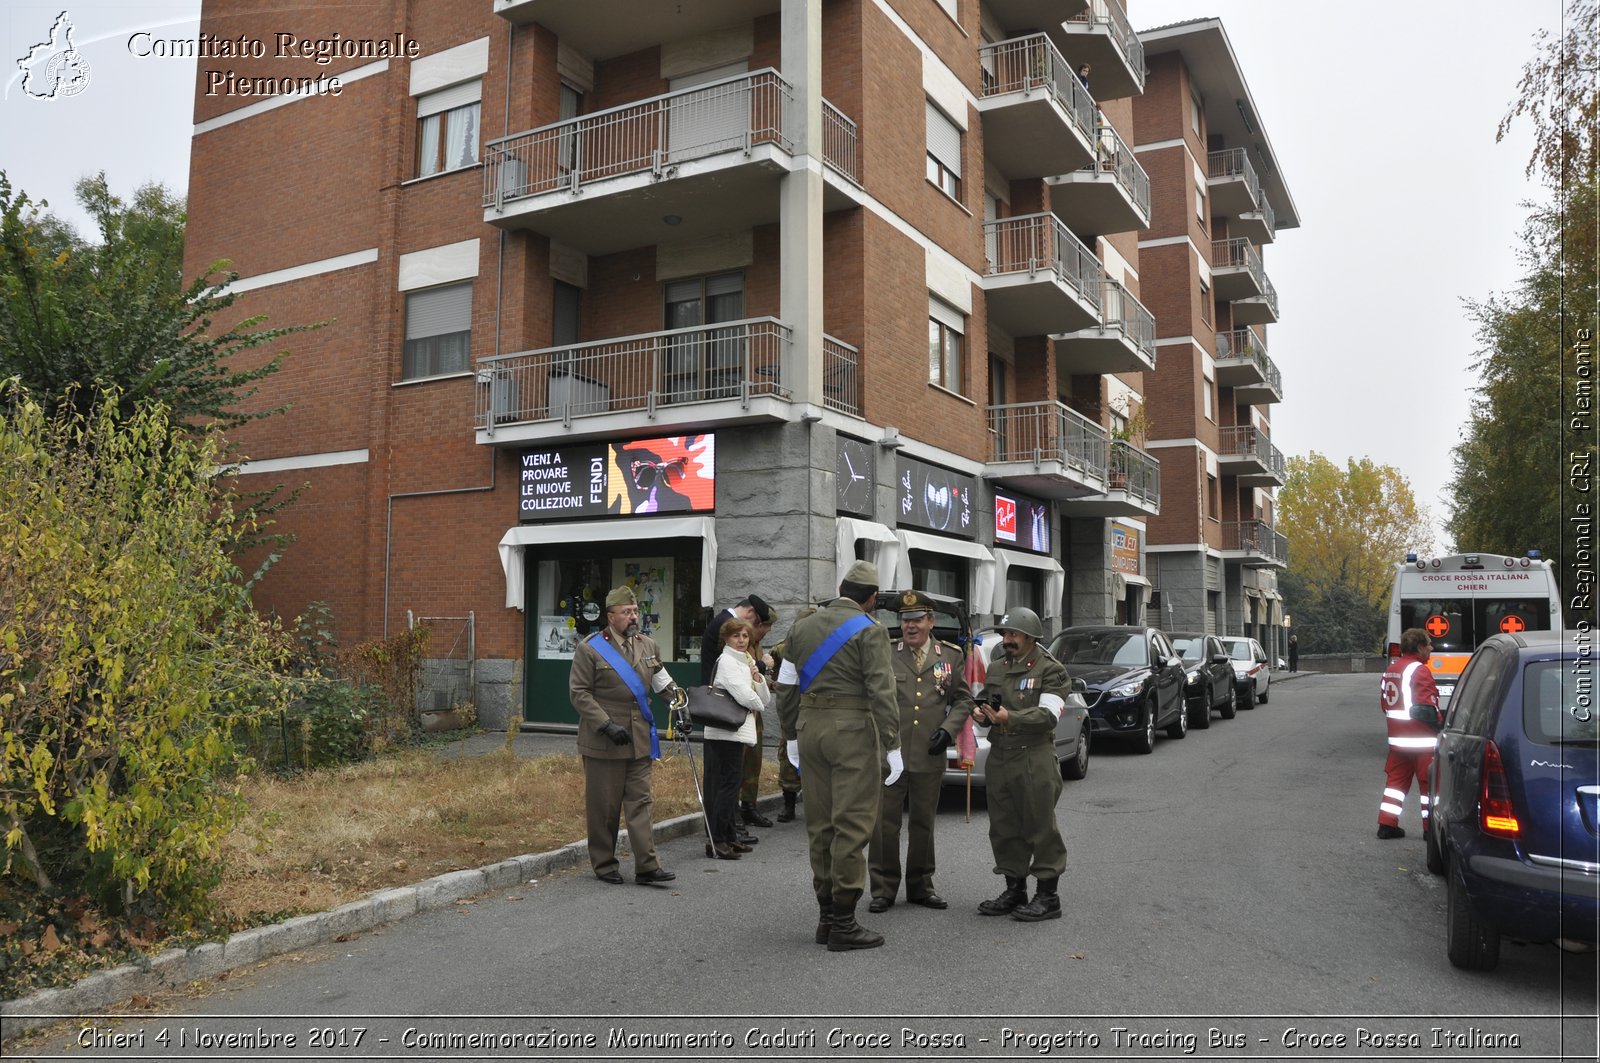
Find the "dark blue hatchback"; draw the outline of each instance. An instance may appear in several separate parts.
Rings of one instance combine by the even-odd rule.
[[[1487,970],[1498,964],[1500,939],[1553,943],[1573,951],[1592,951],[1600,940],[1600,708],[1594,683],[1595,634],[1568,631],[1498,635],[1484,642],[1471,658],[1456,689],[1432,768],[1433,815],[1423,824],[1428,868],[1447,879],[1447,943],[1449,960],[1459,968]]]

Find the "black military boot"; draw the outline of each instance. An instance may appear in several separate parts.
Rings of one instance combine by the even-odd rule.
[[[833,921],[827,941],[827,951],[845,951],[875,948],[883,945],[885,941],[884,937],[861,926],[855,921],[855,904],[846,905],[834,904],[833,909]]]
[[[832,901],[819,899],[819,920],[815,934],[815,943],[824,945],[828,944],[830,935],[834,920]]]
[[[980,915],[997,916],[1009,914],[1027,902],[1026,877],[1014,877],[1005,875],[1006,888],[998,897],[980,903],[979,908]]]
[[[1037,890],[1033,898],[1027,903],[1016,908],[1011,914],[1014,920],[1033,922],[1060,918],[1062,914],[1061,906],[1057,892],[1058,878],[1041,878],[1037,880]]]
[[[793,822],[796,818],[796,807],[797,793],[784,790],[783,795],[784,807],[775,817],[778,822]]]
[[[740,812],[743,823],[763,828],[769,828],[773,826],[773,821],[761,813],[753,803],[746,802],[740,805]]]

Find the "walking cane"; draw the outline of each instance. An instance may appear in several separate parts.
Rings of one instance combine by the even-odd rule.
[[[970,823],[971,818],[972,800],[972,765],[968,764],[965,769],[966,775],[966,822]]]
[[[697,799],[702,810],[702,819],[708,843],[714,844],[709,823],[709,817],[705,806],[702,786],[695,761],[690,737],[692,722],[687,711],[687,695],[680,688],[679,695],[672,704],[673,720],[673,730],[683,743],[685,756],[689,763]]]

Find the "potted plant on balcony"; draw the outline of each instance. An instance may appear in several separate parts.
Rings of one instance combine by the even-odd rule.
[[[1140,408],[1136,414],[1110,433],[1113,440],[1127,443],[1131,446],[1137,446],[1143,443],[1149,429],[1149,423],[1144,409]],[[1108,487],[1112,490],[1126,490],[1128,486],[1127,470],[1113,466],[1108,471]]]

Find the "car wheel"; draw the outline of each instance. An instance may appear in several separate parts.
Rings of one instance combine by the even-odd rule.
[[[1155,745],[1156,715],[1156,702],[1152,699],[1145,712],[1143,729],[1137,738],[1136,747],[1137,751],[1144,754],[1148,754],[1153,752]]]
[[[1089,726],[1085,723],[1079,737],[1076,755],[1063,762],[1062,769],[1064,777],[1070,780],[1081,780],[1086,776],[1089,765],[1091,734]]]
[[[1432,826],[1432,817],[1423,820],[1423,834],[1425,853],[1425,863],[1428,870],[1435,875],[1443,875],[1445,870],[1443,857],[1439,847],[1436,833]]]
[[[1190,718],[1190,726],[1197,729],[1206,729],[1210,727],[1211,721],[1211,707],[1214,701],[1212,688],[1208,688],[1200,705]]]
[[[1230,683],[1228,688],[1225,702],[1220,706],[1219,711],[1222,718],[1226,720],[1235,718],[1237,711],[1237,686]]]
[[[1498,965],[1500,936],[1495,928],[1477,916],[1470,904],[1461,870],[1453,861],[1447,874],[1447,954],[1452,965],[1460,969],[1486,971],[1494,969]]]
[[[1166,735],[1172,739],[1182,739],[1186,737],[1189,727],[1189,718],[1186,704],[1180,698],[1179,709],[1175,721],[1166,727]]]
[[[1270,680],[1269,676],[1267,683],[1263,687],[1256,700],[1261,704],[1265,704],[1269,701]]]
[[[1255,706],[1256,700],[1255,690],[1253,681],[1245,685],[1242,695],[1242,699],[1239,705],[1239,709],[1249,710],[1253,710]]]

